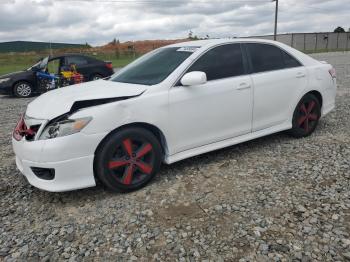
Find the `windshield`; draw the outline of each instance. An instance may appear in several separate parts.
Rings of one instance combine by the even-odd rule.
[[[34,69],[32,68],[36,68],[43,69],[46,65],[48,63],[49,57],[46,57],[39,60],[39,61],[27,69],[28,71]]]
[[[168,76],[184,61],[197,49],[195,48],[168,47],[170,48],[164,48],[158,49],[138,59],[127,67],[122,71],[115,76],[111,78],[111,81],[127,83],[149,85],[153,85],[157,84],[161,82]]]

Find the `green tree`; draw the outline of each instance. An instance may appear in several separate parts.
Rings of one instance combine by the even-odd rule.
[[[193,38],[193,32],[190,30],[188,34],[188,38],[191,39]]]
[[[333,31],[336,33],[344,33],[345,32],[344,28],[343,28],[339,26]]]

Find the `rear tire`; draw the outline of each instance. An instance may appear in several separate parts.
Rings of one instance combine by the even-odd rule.
[[[109,135],[100,145],[95,155],[94,164],[94,172],[97,177],[105,186],[114,191],[132,191],[143,187],[153,179],[159,170],[161,164],[162,156],[160,143],[154,135],[149,131],[142,128],[133,127],[117,131]]]
[[[306,94],[300,101],[296,107],[293,116],[292,122],[293,126],[291,130],[289,130],[289,134],[297,138],[306,137],[312,134],[316,128],[318,124],[319,120],[321,116],[321,108],[320,103],[316,96],[312,94]]]
[[[13,92],[16,97],[22,98],[26,98],[31,96],[33,92],[33,88],[32,85],[27,82],[23,81],[19,81],[21,82],[16,83],[13,88]]]
[[[92,81],[98,80],[103,78],[103,76],[99,74],[93,74],[90,78],[91,82]]]

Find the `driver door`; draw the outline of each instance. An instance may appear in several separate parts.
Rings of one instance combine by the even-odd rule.
[[[207,81],[204,85],[182,87],[180,83],[171,89],[169,95],[169,122],[172,142],[175,146],[170,154],[176,153],[234,137],[246,134],[251,132],[252,124],[252,111],[253,107],[252,98],[252,82],[250,76],[246,74],[245,66],[241,45],[237,44],[226,44],[212,48],[199,58],[186,72],[201,71],[206,73],[207,77]]]
[[[49,60],[49,61],[47,65],[47,69],[48,73],[53,74],[55,74],[57,77],[60,73],[61,65],[61,58],[56,58]]]

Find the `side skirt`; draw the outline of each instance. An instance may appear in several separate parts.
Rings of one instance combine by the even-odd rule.
[[[198,155],[237,144],[251,140],[268,135],[282,131],[291,129],[293,125],[289,122],[284,122],[282,124],[261,130],[251,133],[228,139],[213,143],[195,148],[184,151],[165,157],[164,162],[167,164],[171,164],[178,161]]]

